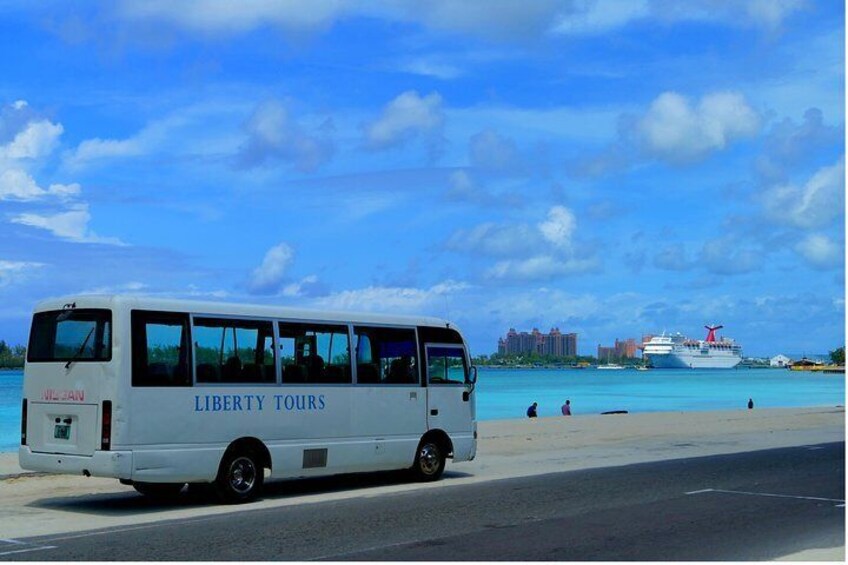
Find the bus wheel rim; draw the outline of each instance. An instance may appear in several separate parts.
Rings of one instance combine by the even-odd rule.
[[[440,464],[439,459],[439,452],[438,447],[433,444],[428,443],[422,447],[419,457],[419,464],[422,472],[427,475],[431,475],[437,472]]]
[[[252,460],[246,457],[239,457],[233,461],[230,467],[230,485],[233,490],[241,494],[249,492],[254,486],[256,479],[256,468]]]

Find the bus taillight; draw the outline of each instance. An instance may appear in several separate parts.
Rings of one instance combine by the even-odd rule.
[[[101,434],[101,450],[109,450],[111,442],[112,405],[112,401],[103,401],[102,411]]]
[[[21,445],[27,445],[27,400],[25,397],[22,401],[22,407],[21,430]]]

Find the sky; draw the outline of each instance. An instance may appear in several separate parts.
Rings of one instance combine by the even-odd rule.
[[[432,315],[451,319],[462,329],[474,355],[492,353],[507,329],[578,332],[578,352],[594,355],[598,344],[669,330],[702,339],[705,324],[722,324],[748,355],[827,352],[845,342],[845,216],[844,3],[837,1],[765,0],[608,0],[455,2],[447,0],[348,1],[222,0],[79,2],[0,2],[0,239],[0,339],[25,343],[33,305],[45,297],[84,293],[127,293],[340,310]]]

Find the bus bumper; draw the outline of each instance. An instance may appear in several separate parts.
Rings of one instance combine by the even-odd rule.
[[[455,462],[462,461],[470,461],[474,459],[476,454],[476,438],[472,435],[463,434],[450,437],[453,445],[453,459]]]
[[[112,451],[97,451],[91,456],[56,454],[32,452],[29,446],[20,446],[19,451],[19,464],[25,470],[67,474],[82,474],[88,476],[130,479],[132,474],[132,452]]]

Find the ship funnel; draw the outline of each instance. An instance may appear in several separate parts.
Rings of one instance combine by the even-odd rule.
[[[723,328],[723,325],[718,325],[716,326],[704,326],[708,331],[705,341],[708,342],[716,342],[716,333],[715,335],[716,330]]]

